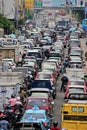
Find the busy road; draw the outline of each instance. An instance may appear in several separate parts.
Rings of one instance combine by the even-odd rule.
[[[45,10],[35,15],[34,19],[31,21],[26,21],[25,25],[18,30],[18,35],[13,33],[0,38],[1,42],[0,47],[0,65],[1,63],[0,70],[0,109],[1,112],[0,117],[0,127],[4,130],[53,130],[53,127],[58,127],[58,130],[83,130],[79,128],[84,126],[84,130],[87,128],[87,124],[85,121],[87,116],[85,110],[86,106],[81,102],[86,102],[87,91],[86,62],[86,53],[87,49],[86,42],[86,37],[84,36],[84,32],[81,27],[81,25],[77,27],[77,21],[73,21],[73,17],[63,14],[62,16],[59,14],[55,14],[54,10],[51,16],[50,12]],[[6,124],[7,129],[4,129],[3,122],[3,120],[7,121]],[[55,120],[57,122],[56,126],[52,126]]]

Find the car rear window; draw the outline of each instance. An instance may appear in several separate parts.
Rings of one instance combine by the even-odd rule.
[[[35,52],[28,52],[28,56],[35,56],[37,58],[42,58],[40,54],[41,53]]]

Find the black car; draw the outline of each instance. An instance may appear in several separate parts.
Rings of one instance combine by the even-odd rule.
[[[56,86],[52,85],[54,84],[49,80],[34,80],[31,85],[31,88],[46,88],[50,90],[52,94],[54,100],[56,97]]]

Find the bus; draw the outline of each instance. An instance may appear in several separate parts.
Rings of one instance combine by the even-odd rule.
[[[87,103],[83,102],[85,103],[80,103],[82,102],[78,103],[64,103],[62,107],[62,125],[61,123],[62,129],[69,130],[87,130]]]
[[[87,31],[87,18],[85,19],[83,19],[82,22],[82,27],[85,32]]]

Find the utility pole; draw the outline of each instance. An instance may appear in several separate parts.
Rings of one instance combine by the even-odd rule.
[[[16,29],[18,29],[18,0],[15,0],[15,19],[16,25]]]
[[[2,0],[2,15],[4,15],[4,0]]]

